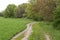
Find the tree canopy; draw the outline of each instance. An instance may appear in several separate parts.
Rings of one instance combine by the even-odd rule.
[[[4,13],[4,17],[15,17],[16,9],[16,5],[12,4],[9,4],[5,10]]]

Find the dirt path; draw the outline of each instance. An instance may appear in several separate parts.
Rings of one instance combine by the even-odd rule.
[[[46,40],[51,40],[49,35],[47,34],[45,34],[45,36]]]
[[[31,23],[27,24],[27,28],[23,31],[19,33],[10,40],[16,40],[16,38],[17,38],[24,33],[24,37],[20,40],[28,40],[28,38],[33,30],[32,29],[32,25],[36,22]],[[43,31],[42,30],[40,31],[44,32],[45,40],[51,40],[49,35],[47,34]]]
[[[51,40],[51,38],[49,34],[47,33],[40,27],[41,33],[42,31],[45,38],[45,40]]]
[[[48,32],[47,34],[41,26],[40,29],[44,36],[45,40],[51,40],[51,38]]]
[[[27,31],[25,33],[24,38],[23,36],[22,40],[28,40],[28,38],[30,35],[32,31],[32,27],[33,23],[29,23],[31,24],[27,24]]]
[[[20,35],[24,33],[24,37],[20,40],[28,40],[28,38],[30,35],[32,31],[32,26],[34,23],[35,22],[27,24],[27,28],[23,31],[19,33],[10,40],[16,40],[16,38],[20,36]]]

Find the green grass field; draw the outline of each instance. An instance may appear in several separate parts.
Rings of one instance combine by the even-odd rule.
[[[60,40],[60,30],[58,30],[54,29],[52,25],[50,24],[46,25],[48,24],[44,22],[40,22],[40,26],[44,31],[50,35],[51,39],[52,40]]]
[[[44,32],[45,33],[49,35],[51,40],[60,40],[60,30],[58,30],[54,29],[52,25],[50,24],[48,24],[44,22],[39,22],[33,25],[33,32],[28,39],[29,40],[46,40],[44,36]]]
[[[16,18],[6,18],[0,17],[0,40],[10,40],[12,36],[13,37],[16,33],[23,31],[26,27],[26,24],[30,22],[32,22],[28,19],[20,18],[22,19]]]
[[[13,36],[19,32],[23,31],[26,27],[26,24],[30,22],[31,22],[33,21],[28,19],[22,18],[18,19],[20,18],[6,18],[0,17],[0,40],[10,40]],[[48,24],[44,22],[37,22],[37,23],[33,25],[32,30],[33,28],[33,31],[29,38],[27,39],[30,40],[45,40],[44,33],[45,31],[45,33],[50,35],[51,40],[60,40],[60,30],[58,30],[54,29],[52,25],[50,24]],[[18,37],[18,39],[19,39],[19,38]]]

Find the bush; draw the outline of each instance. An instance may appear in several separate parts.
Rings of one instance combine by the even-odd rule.
[[[3,17],[3,13],[0,13],[0,16]]]
[[[60,25],[59,27],[60,23],[60,19],[56,19],[58,20],[55,20],[53,26],[54,24],[54,28],[59,29],[60,29]]]
[[[54,13],[55,13],[54,16],[55,14],[54,19],[54,25],[53,23],[54,28],[59,29],[60,29],[60,5],[58,5]]]

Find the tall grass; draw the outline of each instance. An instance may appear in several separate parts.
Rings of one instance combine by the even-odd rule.
[[[0,40],[11,40],[9,39],[15,35],[15,34],[22,31],[26,28],[26,24],[30,22],[32,22],[28,19],[20,18],[21,19],[17,18],[18,19],[14,18],[6,18],[0,17]]]

